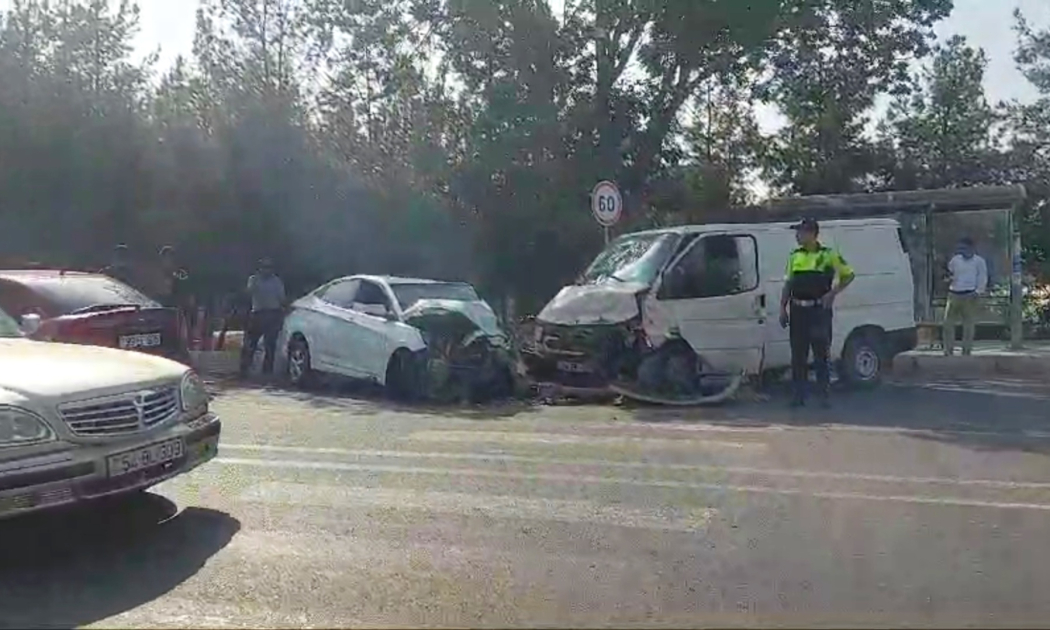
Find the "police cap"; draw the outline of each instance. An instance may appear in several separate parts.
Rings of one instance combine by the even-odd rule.
[[[798,231],[800,230],[809,231],[815,233],[819,233],[819,225],[816,219],[810,217],[806,217],[799,222],[791,226],[794,230]]]

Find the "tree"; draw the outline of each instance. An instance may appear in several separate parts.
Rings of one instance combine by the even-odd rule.
[[[773,53],[769,78],[758,85],[761,100],[777,104],[789,123],[772,138],[765,165],[766,176],[775,191],[802,194],[858,192],[869,187],[869,176],[878,166],[878,154],[865,134],[870,110],[878,94],[899,92],[908,82],[909,63],[926,55],[933,37],[932,26],[951,12],[953,0],[793,0],[793,23],[781,32]]]
[[[758,164],[761,138],[749,94],[738,84],[711,80],[702,87],[693,108],[693,124],[685,128],[686,153],[693,166],[692,188],[695,192],[694,200],[700,211],[698,219],[702,219],[703,209],[720,209],[750,203],[749,181]]]
[[[924,69],[909,95],[900,97],[891,105],[882,134],[893,144],[897,159],[893,185],[896,189],[939,188],[979,184],[999,183],[1002,174],[996,168],[1001,165],[997,149],[993,144],[993,125],[996,120],[996,114],[985,98],[983,82],[987,60],[983,51],[967,45],[965,38],[956,36],[936,48],[932,62]]]
[[[1011,137],[1009,154],[1012,180],[1024,183],[1029,195],[1022,210],[1025,257],[1031,269],[1039,273],[1044,280],[1050,276],[1050,28],[1039,30],[1032,27],[1018,10],[1015,16],[1018,39],[1015,61],[1026,78],[1039,92],[1039,98],[1032,104],[1011,103],[1008,108]]]

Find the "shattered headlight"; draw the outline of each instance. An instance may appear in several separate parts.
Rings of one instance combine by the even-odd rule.
[[[56,440],[56,436],[51,428],[44,419],[35,413],[19,407],[4,406],[0,408],[0,447],[11,446],[20,446]]]
[[[210,396],[203,381],[196,373],[191,371],[186,373],[182,380],[180,390],[180,394],[182,410],[186,412],[198,410],[206,410],[210,399]]]

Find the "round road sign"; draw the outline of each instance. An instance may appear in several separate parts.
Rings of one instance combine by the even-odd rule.
[[[606,228],[616,224],[620,218],[623,210],[622,198],[618,186],[610,181],[601,181],[593,188],[591,196],[591,206],[592,212],[598,223]]]

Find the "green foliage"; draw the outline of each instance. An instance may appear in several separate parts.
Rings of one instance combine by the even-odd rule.
[[[602,249],[602,235],[589,213],[589,191],[599,179],[616,179],[625,195],[626,213],[616,233],[657,224],[704,220],[706,210],[753,201],[759,176],[776,192],[811,193],[1020,181],[1033,193],[1024,216],[1030,262],[1046,261],[1050,170],[1050,35],[1019,20],[1018,64],[1045,98],[1034,104],[994,108],[983,97],[984,56],[956,38],[932,50],[932,26],[951,11],[951,0],[484,0],[204,0],[198,11],[193,54],[157,76],[153,58],[133,62],[131,48],[139,13],[132,2],[15,0],[0,25],[0,215],[0,243],[6,255],[56,264],[102,265],[113,242],[126,241],[144,259],[168,242],[177,247],[203,291],[238,287],[258,256],[275,256],[287,280],[302,287],[353,271],[468,278],[494,298],[514,297],[523,311],[533,311]],[[768,139],[758,132],[755,107],[776,106],[788,124]],[[873,103],[887,93],[896,99],[877,136],[868,133]],[[913,63],[936,53],[915,81]]]

